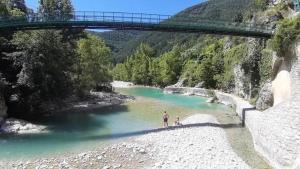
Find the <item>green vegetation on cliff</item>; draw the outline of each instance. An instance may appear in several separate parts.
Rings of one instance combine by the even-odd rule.
[[[269,41],[269,43],[272,49],[277,52],[280,56],[284,56],[284,54],[289,48],[296,40],[299,40],[300,34],[300,16],[299,13],[296,17],[292,18],[286,18],[279,22],[278,27],[273,38]]]

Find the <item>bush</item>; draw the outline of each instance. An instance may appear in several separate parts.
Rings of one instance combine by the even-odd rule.
[[[278,28],[275,33],[274,37],[268,41],[268,46],[279,54],[279,56],[284,56],[285,53],[295,41],[299,40],[300,30],[300,15],[296,16],[298,17],[292,18],[287,18],[278,23]]]
[[[262,57],[260,61],[259,66],[260,77],[261,79],[260,84],[264,84],[268,79],[270,79],[272,72],[272,51],[268,50],[266,50],[266,49],[262,51]]]

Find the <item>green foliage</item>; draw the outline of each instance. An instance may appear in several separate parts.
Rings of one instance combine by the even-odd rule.
[[[300,15],[299,15],[294,18],[287,18],[279,22],[278,27],[273,38],[268,41],[268,45],[281,56],[284,56],[285,52],[288,51],[289,47],[296,41],[299,40],[300,30]]]
[[[0,16],[8,16],[9,12],[6,6],[6,1],[4,0],[0,0]]]
[[[237,64],[241,62],[242,58],[244,58],[247,53],[247,48],[246,44],[241,44],[233,47],[224,54],[224,73],[217,77],[217,81],[219,85],[219,87],[226,90],[226,89],[230,89],[233,88],[234,84],[234,68]]]
[[[131,78],[134,83],[139,84],[143,84],[147,85],[151,84],[150,74],[150,70],[151,58],[153,57],[154,53],[153,49],[148,45],[142,43],[136,51],[134,55],[130,58],[132,74],[132,76]]]
[[[182,62],[183,60],[181,59],[180,48],[177,46],[176,46],[169,52],[167,52],[162,55],[159,60],[158,66],[160,71],[159,77],[161,80],[160,84],[157,84],[164,87],[165,86],[176,83],[178,81],[182,68]]]
[[[255,7],[261,10],[265,10],[267,8],[269,1],[270,0],[255,0],[254,3],[255,3]]]
[[[77,47],[77,51],[79,58],[79,62],[77,66],[78,76],[78,85],[80,90],[85,90],[85,89],[89,90],[95,88],[103,83],[111,82],[112,78],[112,77],[109,71],[111,61],[110,54],[110,50],[105,44],[103,40],[97,37],[92,35],[88,35],[87,38],[86,38],[79,40]]]
[[[113,56],[115,59],[116,63],[123,62],[126,58],[134,53],[136,48],[142,43],[146,43],[150,45],[156,52],[157,57],[171,50],[175,45],[179,44],[188,48],[199,42],[203,43],[207,36],[201,33],[186,33],[164,32],[147,32],[125,31],[113,31],[100,33],[98,35],[104,38],[108,45],[112,50]],[[192,17],[196,23],[196,21],[204,18],[208,20],[241,21],[241,18],[244,18],[244,13],[248,11],[252,11],[252,4],[250,0],[243,1],[239,0],[211,0],[204,3],[199,4],[186,9],[173,17],[174,20],[188,17]],[[221,36],[214,35],[213,37],[219,37]]]
[[[159,58],[153,58],[155,52],[149,46],[145,44],[141,44],[133,56],[129,57],[125,63],[121,64],[117,64],[113,71],[113,75],[115,80],[120,80],[131,81],[137,84],[149,85],[153,85],[164,86],[177,82],[181,72],[183,59],[182,61],[180,51],[181,51],[180,47],[176,46],[170,51],[165,53]]]
[[[72,90],[72,82],[70,72],[72,72],[73,58],[74,54],[70,45],[67,43],[62,42],[62,36],[59,32],[53,31],[34,31],[25,33],[21,32],[14,35],[13,44],[17,46],[17,48],[20,52],[15,54],[13,59],[15,62],[20,64],[21,70],[18,76],[18,86],[28,91],[25,93],[20,93],[22,98],[26,98],[24,104],[28,104],[32,106],[31,111],[39,109],[41,102],[60,99],[66,97]]]
[[[192,87],[199,83],[200,82],[204,82],[204,87],[209,88],[213,88],[217,87],[217,81],[220,75],[223,71],[224,64],[223,57],[223,52],[224,40],[222,39],[220,40],[213,40],[204,47],[200,49],[199,48],[198,54],[199,52],[199,57],[196,59],[191,59],[186,62],[184,66],[181,79],[182,78],[186,79],[186,83],[187,85]],[[209,39],[211,38],[206,39],[209,40]]]
[[[267,51],[266,49],[262,51],[262,57],[259,64],[259,69],[261,81],[260,84],[263,85],[267,80],[271,78],[272,72],[272,51],[268,50]]]
[[[152,57],[154,56],[154,52],[152,48],[149,47],[149,45],[141,43],[140,45],[132,56],[128,58],[126,62],[122,64],[117,64],[117,65],[112,72],[113,72],[113,76],[115,80],[118,80],[131,81],[137,84],[150,85],[151,83],[151,75],[150,73],[152,61]]]
[[[56,19],[54,18],[58,16],[62,16],[66,17],[66,19],[72,18],[73,14],[73,9],[74,11],[72,4],[70,0],[40,0],[40,2],[39,13],[49,18],[50,19]]]
[[[78,32],[66,31],[43,30],[41,31],[34,31],[18,32],[13,35],[14,32],[2,31],[0,36],[0,70],[7,84],[6,88],[7,88],[6,100],[9,100],[10,95],[17,95],[18,100],[9,103],[9,115],[12,116],[24,117],[30,113],[43,113],[44,110],[42,104],[46,102],[58,102],[73,93],[74,81],[73,80],[75,72],[74,67],[76,59],[75,47]],[[0,0],[0,13],[8,17],[11,16],[25,16],[27,9],[24,0]],[[40,12],[46,8],[50,8],[60,13],[70,12],[73,7],[69,0],[64,1],[60,0],[54,0],[49,4],[40,3]]]

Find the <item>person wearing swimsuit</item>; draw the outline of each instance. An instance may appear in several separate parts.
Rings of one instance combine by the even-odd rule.
[[[164,127],[168,127],[168,122],[169,116],[166,111],[164,111],[163,118],[163,125]]]

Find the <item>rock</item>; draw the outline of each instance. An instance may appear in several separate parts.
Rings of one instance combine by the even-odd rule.
[[[105,166],[101,169],[110,169],[112,167],[110,166]]]
[[[77,156],[80,158],[82,158],[87,155],[86,153],[82,153]]]
[[[146,154],[145,148],[144,150],[143,148],[138,151],[142,154]]]
[[[212,97],[210,98],[205,102],[208,103],[217,103],[218,102],[218,98],[216,97]]]
[[[7,107],[5,103],[5,100],[2,94],[0,92],[0,117],[6,117],[7,115]]]
[[[113,169],[117,169],[122,167],[122,165],[121,164],[113,166]]]
[[[110,84],[115,88],[126,88],[134,86],[134,84],[130,82],[116,81],[114,81]]]
[[[11,118],[6,120],[5,121],[1,127],[4,132],[7,133],[25,134],[34,133],[39,133],[46,132],[46,128],[47,127],[43,126],[32,124],[28,122],[21,120]]]
[[[171,86],[172,87],[183,87],[184,85],[185,80],[186,81],[185,77],[184,79],[180,79],[177,83]]]
[[[244,85],[246,80],[245,79],[245,73],[240,64],[239,64],[234,67],[235,86],[234,93],[239,96],[244,97],[246,96],[245,90],[245,86]]]
[[[201,81],[203,82],[199,82],[196,86],[195,84],[195,88],[203,88],[204,87],[204,83],[206,82]]]
[[[272,85],[271,81],[267,81],[267,83],[265,83],[265,84],[262,88],[259,94],[258,101],[257,99],[256,105],[256,109],[261,110],[265,110],[273,106],[273,100]]]

